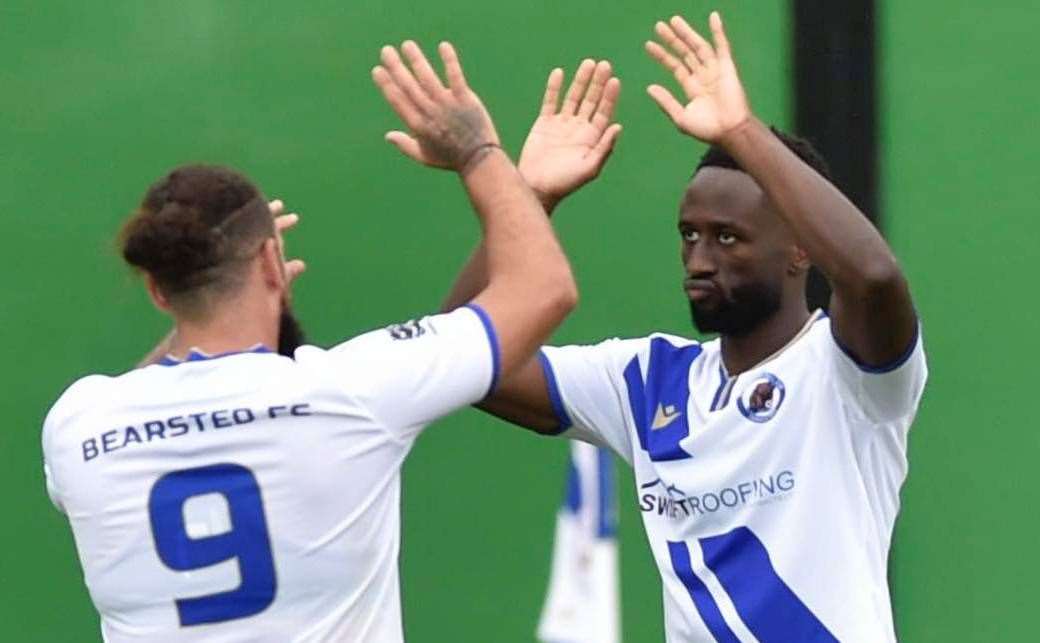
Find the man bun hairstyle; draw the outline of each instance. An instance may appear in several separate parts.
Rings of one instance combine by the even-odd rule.
[[[770,125],[770,130],[781,142],[804,162],[827,180],[832,181],[829,165],[819,151],[806,139],[786,133]],[[721,147],[716,145],[711,145],[698,162],[694,175],[703,168],[712,167],[745,171],[730,154]]]
[[[274,235],[273,218],[264,196],[252,182],[234,170],[218,166],[186,165],[175,169],[150,187],[137,210],[123,227],[120,236],[122,255],[128,264],[149,274],[173,306],[197,299],[196,295],[213,290],[226,291],[241,283],[242,269],[264,241]]]

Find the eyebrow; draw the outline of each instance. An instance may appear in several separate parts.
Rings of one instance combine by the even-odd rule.
[[[718,228],[731,228],[737,231],[744,232],[749,232],[752,228],[748,226],[729,218],[713,217],[708,219],[706,223],[711,227]],[[694,226],[693,222],[680,216],[677,227],[690,226]]]

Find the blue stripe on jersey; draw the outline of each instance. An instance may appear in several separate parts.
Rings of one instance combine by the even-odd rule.
[[[718,643],[740,643],[740,641],[726,622],[708,588],[693,572],[688,547],[684,542],[667,542],[673,568],[680,580],[686,588],[702,620]]]
[[[480,306],[473,303],[464,305],[476,313],[483,325],[486,333],[492,355],[492,376],[488,391],[486,396],[490,396],[496,389],[500,373],[500,347],[496,332],[492,321],[487,312]]]
[[[652,338],[645,386],[642,377],[638,357],[634,357],[623,371],[629,400],[641,447],[648,452],[652,461],[666,461],[692,457],[678,443],[689,435],[688,403],[689,395],[689,372],[691,364],[702,352],[701,346],[696,344],[678,348],[662,338]],[[674,418],[660,428],[652,428],[656,415],[669,407],[673,408]]]
[[[715,411],[721,396],[727,384],[727,379],[726,374],[721,364],[720,363],[719,369],[720,379],[720,383],[711,403],[710,410]]]
[[[568,460],[567,474],[564,503],[564,508],[570,512],[576,514],[580,511],[583,503],[583,498],[579,472],[572,455]]]
[[[718,536],[699,539],[706,565],[712,570],[731,599],[741,618],[760,643],[837,643],[837,639],[819,620],[779,576],[774,568],[764,545],[748,527],[739,527],[729,532]]]
[[[557,380],[550,361],[541,349],[537,354],[540,362],[546,384],[551,406],[558,423],[558,427],[550,433],[558,434],[570,427],[572,423],[562,399]]]
[[[599,513],[597,536],[601,538],[607,538],[615,536],[617,529],[617,524],[614,471],[612,458],[609,452],[603,448],[597,448],[597,460],[599,499],[598,507]]]

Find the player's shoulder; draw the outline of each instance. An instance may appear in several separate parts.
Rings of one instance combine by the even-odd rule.
[[[45,417],[43,428],[44,435],[54,431],[85,410],[93,407],[112,396],[112,386],[117,377],[101,374],[88,374],[77,379],[67,386],[51,406]]]

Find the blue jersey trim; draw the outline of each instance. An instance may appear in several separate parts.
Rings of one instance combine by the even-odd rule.
[[[479,304],[469,303],[464,306],[470,309],[476,313],[483,325],[488,339],[492,355],[492,376],[487,395],[490,396],[495,390],[497,386],[500,374],[500,362],[501,358],[499,341],[492,321],[489,315]]]
[[[583,502],[580,475],[573,457],[569,455],[568,462],[564,502],[564,508],[572,514],[577,514],[581,509]]]
[[[662,338],[652,338],[646,380],[644,384],[638,355],[632,358],[623,372],[630,406],[641,448],[649,453],[650,459],[655,462],[685,459],[693,457],[679,445],[690,433],[688,413],[689,387],[689,373],[692,363],[702,352],[702,347],[698,344],[679,347]],[[672,408],[673,418],[661,427],[654,428],[655,417],[666,407]]]
[[[230,351],[214,355],[210,355],[196,349],[191,349],[184,360],[178,360],[168,354],[155,363],[164,366],[174,366],[189,362],[206,361],[225,357],[235,355],[250,353],[273,353],[270,349],[263,345],[259,345],[253,348],[241,351]]]
[[[837,346],[850,360],[854,362],[859,369],[867,373],[878,374],[883,374],[891,372],[897,369],[907,362],[913,354],[920,339],[920,328],[919,324],[915,323],[914,333],[908,347],[896,358],[892,361],[881,365],[871,365],[864,362],[853,353],[840,339],[834,332],[833,323],[831,326],[831,334]]]
[[[613,463],[610,453],[605,448],[597,448],[598,487],[599,491],[597,537],[602,538],[611,538],[616,535],[617,527],[617,518],[614,508],[616,504],[615,495],[615,485]]]
[[[572,422],[567,412],[559,389],[558,382],[549,358],[540,350],[537,354],[543,373],[551,406],[558,423],[558,427],[549,433],[556,436],[572,426]]]
[[[712,571],[731,599],[741,619],[759,642],[766,643],[796,641],[811,641],[815,643],[839,643],[834,636],[811,610],[778,575],[764,545],[748,527],[738,527],[725,534],[699,539],[706,565]]]
[[[720,363],[719,369],[720,379],[719,387],[717,389],[710,406],[710,411],[716,411],[721,396],[728,382],[725,371]],[[720,361],[721,363],[721,355],[720,357]]]
[[[727,623],[710,591],[700,578],[693,572],[689,549],[685,542],[679,542],[667,541],[669,555],[676,575],[685,587],[701,619],[715,640],[720,643],[740,643],[740,639],[736,636]]]

